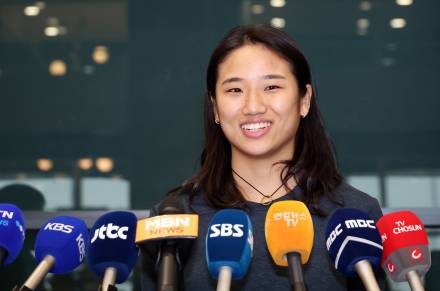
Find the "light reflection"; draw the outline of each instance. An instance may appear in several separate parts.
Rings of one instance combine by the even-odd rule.
[[[286,2],[285,0],[271,0],[270,3],[271,6],[273,7],[280,8],[285,6]]]
[[[100,172],[107,173],[113,170],[114,164],[112,159],[107,157],[102,157],[97,159],[96,160],[96,167]]]
[[[372,9],[372,5],[370,1],[361,1],[359,5],[360,10],[365,11],[370,11]]]
[[[67,67],[64,61],[60,60],[53,60],[49,65],[49,71],[52,76],[61,76],[65,75],[67,71]]]
[[[271,19],[271,24],[273,27],[280,28],[284,28],[286,26],[286,22],[284,18],[280,18],[276,17]]]
[[[45,172],[50,171],[53,167],[53,163],[51,159],[48,159],[44,158],[42,159],[38,159],[37,162],[37,166],[40,170]]]
[[[94,61],[98,64],[103,64],[107,62],[108,62],[109,57],[109,53],[107,47],[105,46],[96,46],[93,52],[92,56]]]
[[[395,18],[390,20],[390,26],[395,29],[400,29],[405,27],[406,25],[406,20],[403,18]]]
[[[259,14],[263,14],[264,12],[264,6],[260,4],[255,4],[251,6],[251,9],[252,13],[257,15]]]
[[[396,4],[402,6],[409,6],[413,4],[413,0],[396,0]]]
[[[40,8],[36,6],[26,6],[24,9],[24,14],[27,16],[35,16],[39,15],[40,11]]]

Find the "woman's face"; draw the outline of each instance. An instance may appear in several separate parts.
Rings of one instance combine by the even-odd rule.
[[[249,44],[241,47],[231,52],[219,66],[216,87],[216,97],[213,101],[215,114],[225,135],[232,147],[232,155],[243,155],[261,158],[274,157],[278,160],[293,158],[295,137],[301,116],[307,115],[309,109],[312,90],[309,84],[304,96],[300,96],[297,82],[291,71],[289,63],[274,52],[261,44]]]

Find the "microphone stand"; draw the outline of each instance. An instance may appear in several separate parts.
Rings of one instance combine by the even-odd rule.
[[[3,266],[3,264],[7,257],[7,253],[8,254],[6,250],[2,247],[0,247],[0,266]]]
[[[99,286],[98,291],[116,291],[118,290],[116,286],[114,285],[108,285],[107,289],[105,290],[101,287],[103,286]]]
[[[287,253],[286,256],[288,264],[289,277],[291,285],[293,286],[293,290],[298,291],[306,291],[304,280],[302,272],[302,268],[300,260],[300,254],[295,252],[291,252],[293,253]]]
[[[425,290],[420,278],[420,277],[417,271],[413,270],[410,270],[406,275],[408,281],[412,291],[423,291]]]
[[[176,247],[174,243],[165,242],[162,246],[162,254],[159,262],[158,279],[158,291],[178,291],[178,266],[176,258]]]

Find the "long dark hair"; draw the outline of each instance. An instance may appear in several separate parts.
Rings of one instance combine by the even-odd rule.
[[[312,85],[312,78],[308,62],[291,37],[282,31],[267,25],[254,25],[237,27],[224,37],[211,56],[207,70],[207,90],[204,97],[204,132],[205,142],[203,151],[201,155],[201,169],[181,186],[170,191],[170,193],[190,193],[191,200],[198,193],[202,193],[209,204],[216,208],[246,208],[245,199],[238,189],[231,170],[231,146],[220,127],[215,122],[213,105],[211,98],[216,99],[215,91],[218,74],[218,67],[231,52],[247,44],[262,44],[276,53],[290,64],[292,72],[298,84],[300,96],[305,96],[307,83]],[[295,140],[294,157],[290,160],[278,162],[285,165],[281,173],[281,179],[287,189],[287,181],[293,177],[303,193],[302,201],[313,211],[319,215],[325,215],[319,208],[319,198],[324,195],[329,195],[330,200],[336,202],[331,193],[342,182],[342,177],[337,169],[333,148],[326,134],[314,91],[313,92],[309,111],[306,117],[301,119]]]

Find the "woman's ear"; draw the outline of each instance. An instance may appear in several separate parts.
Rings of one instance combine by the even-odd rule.
[[[311,100],[313,94],[312,87],[310,84],[307,84],[306,87],[306,91],[305,93],[300,100],[300,115],[302,118],[306,117],[308,113],[310,108]]]
[[[219,118],[218,114],[217,105],[215,100],[211,95],[210,97],[213,108],[214,116],[216,124],[217,123],[219,122]]]

